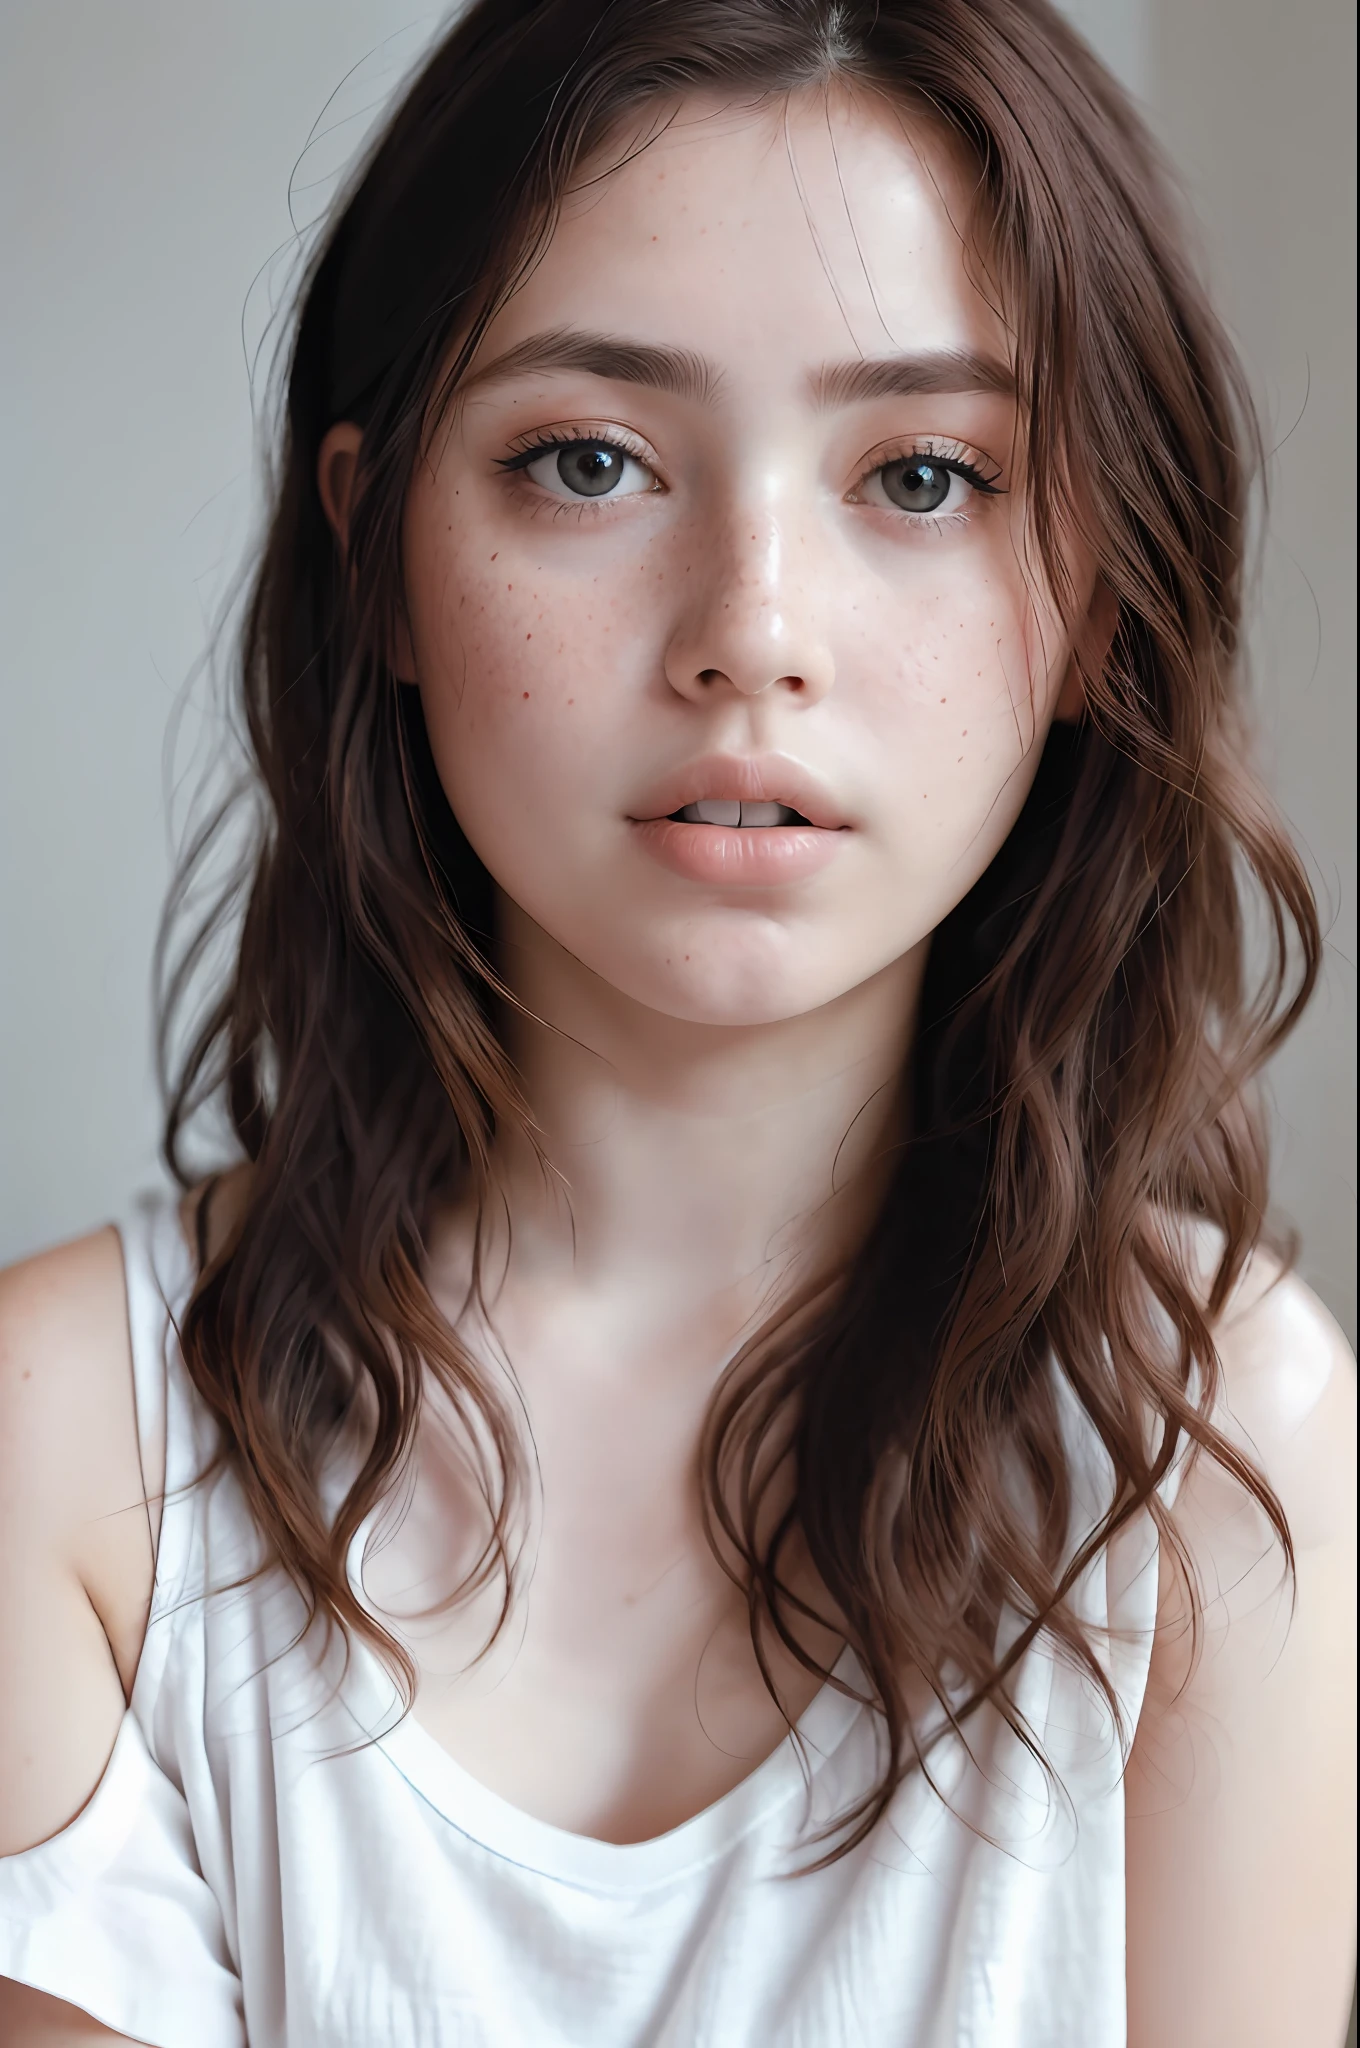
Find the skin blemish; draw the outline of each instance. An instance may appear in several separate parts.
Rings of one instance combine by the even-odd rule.
[[[522,693],[522,701],[529,701],[530,694],[527,690]]]

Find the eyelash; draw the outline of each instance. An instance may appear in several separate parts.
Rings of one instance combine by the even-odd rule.
[[[966,482],[981,498],[996,497],[1007,494],[998,480],[1000,470],[986,474],[957,443],[943,443],[931,437],[920,437],[878,453],[878,458],[862,472],[850,496],[852,502],[866,502],[859,494],[871,478],[896,463],[925,460]],[[922,532],[941,533],[968,525],[971,514],[967,506],[954,511],[930,513],[914,513],[905,508],[873,504],[868,508]]]
[[[1001,472],[995,471],[989,476],[961,450],[959,444],[939,442],[928,436],[892,449],[890,453],[883,455],[866,469],[859,480],[861,484],[870,476],[894,463],[918,459],[929,460],[953,474],[957,475],[984,496],[1005,495],[997,479]]]
[[[615,428],[599,433],[578,429],[543,431],[530,443],[506,458],[497,458],[497,467],[506,474],[521,474],[540,457],[553,449],[591,443],[615,449],[652,469],[655,462],[644,445]],[[929,459],[962,479],[983,497],[1006,495],[995,474],[989,477],[959,449],[959,444],[944,444],[925,436],[886,454],[864,471],[855,485],[857,491],[870,477],[893,463],[916,458]],[[937,527],[967,518],[967,513],[948,514],[944,519],[893,508],[896,517],[915,526]],[[580,500],[579,510],[601,509],[609,500]],[[579,509],[566,501],[554,509],[569,511]]]
[[[508,473],[521,472],[541,456],[554,449],[589,444],[607,447],[629,456],[651,470],[655,468],[654,458],[644,444],[626,435],[616,427],[604,432],[583,431],[577,428],[567,431],[548,429],[536,436],[533,442],[506,458],[497,458],[497,467]]]

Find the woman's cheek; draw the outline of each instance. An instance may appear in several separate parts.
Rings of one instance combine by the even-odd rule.
[[[627,640],[591,585],[555,589],[526,572],[487,576],[488,563],[478,563],[476,575],[453,573],[442,580],[449,595],[431,614],[412,602],[414,652],[428,729],[446,794],[466,825],[490,810],[522,819],[528,811],[565,810],[584,799],[608,762],[607,733],[615,728],[619,707],[614,666]]]
[[[899,641],[894,659],[886,643],[862,698],[866,731],[880,764],[880,813],[886,838],[919,881],[933,868],[942,880],[966,871],[968,885],[998,850],[1021,806],[1037,761],[1044,723],[1045,678],[1030,673],[1031,651],[1023,620],[999,604],[970,607],[966,603],[951,609],[941,604],[928,621],[918,613],[904,653]]]

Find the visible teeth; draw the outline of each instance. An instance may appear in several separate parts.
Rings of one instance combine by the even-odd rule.
[[[737,801],[717,800],[703,800],[684,807],[680,814],[681,820],[735,828],[740,825],[742,805]]]
[[[722,800],[702,800],[685,806],[675,815],[681,822],[700,823],[731,828],[760,829],[807,822],[798,812],[781,803]]]

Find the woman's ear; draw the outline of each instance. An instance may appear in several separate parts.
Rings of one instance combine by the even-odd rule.
[[[1102,668],[1109,654],[1118,624],[1118,600],[1103,579],[1098,579],[1081,635],[1080,649],[1072,652],[1053,714],[1055,721],[1077,723],[1086,710],[1086,692],[1083,671],[1094,674]]]
[[[362,429],[354,422],[342,421],[331,427],[324,436],[318,456],[317,479],[319,494],[328,521],[336,537],[342,556],[347,552],[349,521],[362,436]]]
[[[362,429],[354,422],[342,421],[331,427],[324,436],[318,456],[317,473],[318,490],[325,514],[335,536],[342,561],[347,557],[349,521],[355,494]],[[397,642],[387,658],[399,682],[415,682],[414,656],[406,626],[401,622],[397,628]]]

